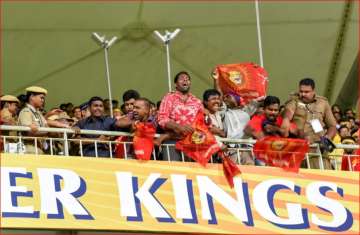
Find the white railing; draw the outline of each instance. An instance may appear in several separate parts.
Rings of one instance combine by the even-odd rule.
[[[63,138],[57,137],[45,137],[25,136],[19,135],[15,136],[5,135],[1,136],[4,148],[4,152],[10,152],[19,154],[26,153],[24,142],[32,143],[35,151],[34,154],[39,156],[39,142],[46,141],[49,146],[48,152],[44,154],[53,155],[64,155],[62,156],[78,155],[84,158],[84,144],[94,144],[95,157],[99,157],[98,150],[98,144],[107,144],[110,158],[114,158],[114,146],[118,144],[123,144],[124,159],[134,158],[132,154],[128,151],[132,144],[130,141],[124,141],[120,142],[113,140],[99,140],[91,139],[69,138],[76,132],[72,129],[68,128],[50,128],[42,127],[38,129],[38,133],[54,133],[61,134]],[[227,149],[236,153],[235,161],[240,165],[241,154],[244,152],[250,152],[252,157],[255,155],[252,152],[252,147],[257,141],[253,139],[237,139],[219,138],[219,140],[225,144],[232,144],[236,146]],[[101,135],[114,137],[125,136],[131,137],[132,133],[113,131],[80,130],[80,135]],[[310,168],[310,157],[314,157],[318,158],[320,169],[324,169],[323,157],[320,151],[318,144],[313,144],[309,147],[314,150],[306,154],[306,159],[307,167]],[[0,125],[0,130],[5,131],[27,132],[31,131],[30,127],[18,126]],[[329,156],[335,169],[338,169],[339,161],[343,156],[333,154]],[[359,145],[351,145],[337,144],[336,147],[340,149],[345,149],[352,150],[359,149]],[[175,146],[173,144],[162,144],[160,148],[163,150],[165,148],[166,154],[170,155],[170,148]],[[69,145],[74,145],[79,148],[79,152],[74,154],[70,154],[72,146]],[[63,144],[63,151],[56,151],[55,143]],[[157,153],[154,148],[152,155],[152,160],[159,160]],[[350,158],[357,156],[349,154],[348,157],[348,165],[352,171],[351,161]],[[181,161],[186,161],[186,157],[181,152]],[[217,161],[213,157],[210,160],[211,164]],[[172,161],[169,156],[167,161]]]

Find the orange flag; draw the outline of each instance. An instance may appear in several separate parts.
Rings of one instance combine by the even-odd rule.
[[[236,175],[241,174],[241,172],[238,166],[227,156],[222,152],[220,155],[222,159],[223,165],[223,172],[225,176],[227,181],[231,188],[235,187],[234,186],[233,179]]]
[[[300,166],[302,161],[305,157],[305,155],[309,150],[309,144],[307,140],[301,139],[284,138],[271,136],[268,136],[256,142],[253,148],[253,151],[257,159],[264,161],[266,165],[271,166],[280,167],[288,171],[298,172]]]
[[[349,163],[349,161],[351,165],[351,169],[354,171],[360,171],[360,149],[357,149],[354,155],[357,155],[355,156],[349,156],[349,157],[345,155],[342,158],[341,170],[348,171],[350,171]]]
[[[268,74],[265,69],[254,63],[246,62],[248,63],[233,64],[219,65],[215,68],[219,74],[219,82],[220,88],[224,94],[229,93],[233,93],[239,95],[243,100],[243,104],[246,104],[252,100],[259,97],[266,95],[266,91],[268,82]]]
[[[135,155],[137,159],[144,160],[150,160],[154,147],[153,139],[156,132],[156,130],[153,124],[149,122],[145,123],[143,122],[139,122],[135,124],[135,132],[133,140],[134,150]]]
[[[210,159],[212,155],[219,151],[220,148],[215,139],[215,138],[209,130],[204,121],[204,116],[203,112],[198,112],[198,113],[192,126],[195,130],[193,133],[189,134],[179,141],[177,141],[175,146],[177,150],[184,152],[188,156],[202,165],[205,166]]]

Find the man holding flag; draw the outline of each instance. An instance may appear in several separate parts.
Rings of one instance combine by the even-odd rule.
[[[201,100],[190,93],[191,81],[190,75],[186,72],[182,71],[177,74],[174,79],[176,90],[165,95],[161,103],[158,114],[158,122],[160,126],[164,131],[172,133],[176,137],[171,140],[165,141],[164,144],[175,144],[176,139],[183,139],[185,136],[194,132],[192,125],[194,122],[198,113],[204,110]],[[172,145],[168,147],[164,147],[162,151],[163,156],[163,160],[181,161],[182,157],[180,152],[176,150]]]

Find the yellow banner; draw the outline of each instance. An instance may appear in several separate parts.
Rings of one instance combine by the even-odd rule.
[[[241,174],[234,179],[234,189],[229,188],[222,171],[222,165],[210,164],[204,168],[195,163],[127,160],[96,158],[21,155],[1,154],[1,228],[96,230],[129,231],[175,232],[233,234],[317,234],[328,233],[359,234],[359,173],[353,172],[327,171],[301,169],[298,174],[286,172],[281,169],[268,167],[240,166]]]

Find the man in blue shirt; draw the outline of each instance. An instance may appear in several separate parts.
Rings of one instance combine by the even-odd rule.
[[[102,98],[95,96],[90,99],[88,103],[90,110],[91,115],[88,117],[79,121],[75,126],[80,129],[92,130],[107,131],[120,131],[120,128],[125,126],[128,124],[123,122],[125,120],[117,120],[108,116],[104,116],[104,103]],[[111,137],[107,137],[103,135],[96,135],[82,134],[80,138],[91,139],[92,141],[87,142],[84,140],[82,144],[83,146],[83,156],[96,156],[95,145],[94,140],[103,141],[109,141]],[[108,143],[97,143],[97,156],[102,157],[110,157],[110,149]]]

